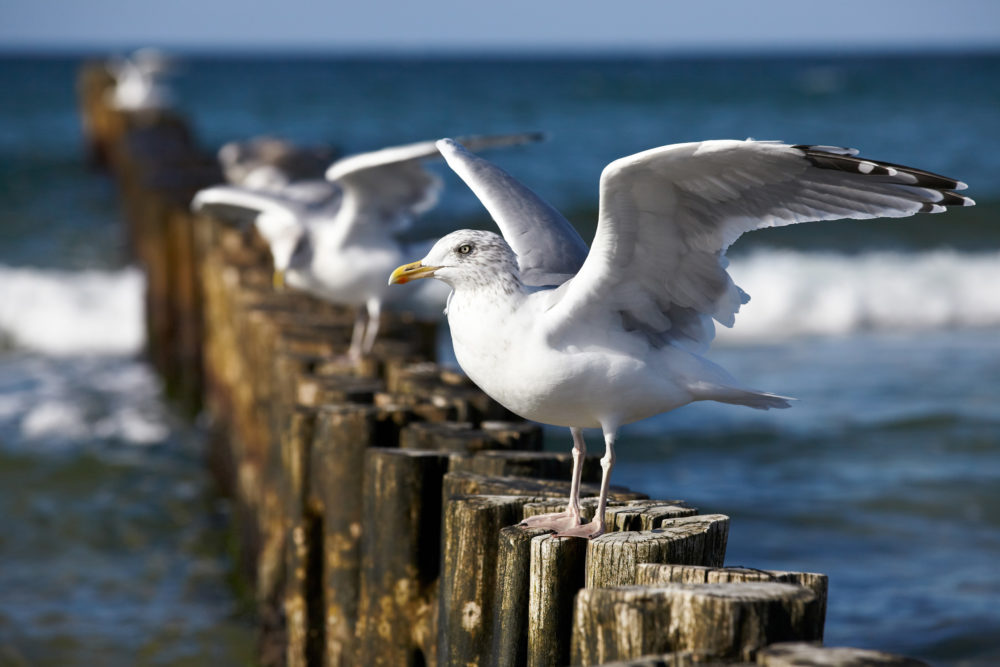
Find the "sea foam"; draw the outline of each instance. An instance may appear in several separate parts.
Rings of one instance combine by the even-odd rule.
[[[732,329],[717,326],[718,340],[725,343],[763,342],[805,336],[842,336],[865,331],[909,331],[1000,327],[1000,252],[968,253],[948,249],[915,253],[873,252],[854,255],[763,249],[732,259],[729,270],[735,282],[751,296],[751,301],[743,306]]]
[[[143,301],[144,279],[139,269],[129,268],[114,272],[91,271],[74,272],[0,266],[0,336],[16,347],[54,355],[91,354],[133,354],[139,352],[144,344]]]
[[[1000,327],[1000,252],[973,253],[944,250],[913,253],[875,252],[850,255],[770,249],[762,249],[732,259],[729,269],[734,281],[753,297],[739,312],[733,329],[717,326],[718,342],[730,344],[753,343],[807,336],[842,336],[864,331],[908,331]],[[0,266],[0,336],[19,348],[51,355],[101,354],[136,354],[144,346],[143,300],[144,280],[141,271],[132,268],[111,272],[90,271],[72,272]]]

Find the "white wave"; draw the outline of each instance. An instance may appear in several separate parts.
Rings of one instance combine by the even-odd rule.
[[[717,327],[719,341],[723,343],[763,342],[804,336],[845,335],[865,331],[909,331],[1000,327],[1000,252],[973,253],[944,250],[915,253],[879,252],[851,255],[767,249],[732,259],[730,269],[733,280],[753,298],[740,310],[734,328]]]
[[[843,335],[865,331],[909,331],[954,328],[1000,327],[1000,252],[973,253],[944,250],[917,253],[875,252],[854,255],[763,249],[731,259],[730,274],[753,299],[741,309],[734,328],[717,327],[719,343],[763,342],[804,336]],[[144,279],[139,270],[69,272],[0,266],[0,338],[11,340],[15,346],[52,355],[139,353],[144,343],[143,301]]]
[[[115,272],[88,271],[74,272],[0,266],[0,338],[10,341],[17,347],[54,355],[89,354],[131,354],[140,351],[144,344],[143,300],[144,278],[139,270],[131,268]]]
[[[29,354],[0,355],[0,443],[7,448],[23,447],[57,449],[72,449],[109,441],[140,445],[156,444],[168,438],[171,432],[169,413],[160,399],[161,389],[158,377],[144,361],[113,355],[65,356],[45,356]]]

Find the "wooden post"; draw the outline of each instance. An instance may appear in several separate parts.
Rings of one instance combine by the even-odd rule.
[[[712,584],[673,584],[652,588],[630,586],[615,588],[588,588],[580,591],[576,602],[572,654],[572,664],[597,665],[614,660],[631,659],[674,651],[699,651],[714,659],[733,660],[752,660],[760,648],[778,641],[818,639],[820,611],[816,595],[809,589],[801,586],[770,582],[764,583]]]
[[[715,660],[705,652],[695,651],[677,651],[660,655],[650,655],[632,659],[603,663],[600,667],[705,667],[709,664],[713,667],[755,667],[756,663],[741,661],[723,661]]]
[[[823,647],[813,643],[803,642],[775,643],[757,652],[757,665],[764,667],[797,667],[807,665],[849,667],[929,667],[928,663],[915,659],[874,650],[840,647]]]
[[[486,446],[485,434],[469,422],[459,421],[448,421],[439,423],[423,422],[413,422],[401,433],[400,444],[401,449],[422,450],[432,450],[454,452],[463,452],[483,450]]]
[[[398,440],[399,415],[368,405],[345,403],[321,406],[318,411],[316,431],[308,467],[310,500],[323,520],[323,581],[314,582],[325,598],[324,610],[327,665],[356,665],[357,640],[355,630],[357,624],[361,581],[363,518],[363,500],[365,489],[365,458],[368,448],[375,444],[392,445]],[[377,477],[371,483],[380,484]]]
[[[290,583],[286,566],[292,562],[296,568],[300,559],[307,558],[305,552],[290,554],[285,551],[290,547],[289,532],[294,526],[303,525],[304,510],[303,461],[312,438],[314,419],[313,411],[300,410],[290,415],[289,422],[281,437],[281,444],[272,454],[259,517],[259,547],[255,555],[255,576],[261,664],[283,664],[287,645],[285,614],[286,604],[294,608],[306,607],[306,581],[294,574]],[[307,630],[303,626],[298,636],[305,637]]]
[[[417,396],[448,412],[448,420],[478,424],[484,421],[510,421],[516,419],[515,416],[473,385],[464,376],[447,373],[435,364],[421,363],[400,368],[396,367],[388,369],[387,387],[390,392]]]
[[[688,507],[683,500],[642,500],[625,502],[621,505],[609,507],[606,516],[606,523],[609,527],[609,531],[619,532],[634,531],[652,531],[673,526],[671,520],[698,515],[698,508]],[[723,552],[725,547],[724,542],[722,546]]]
[[[569,664],[572,634],[573,604],[576,593],[583,587],[585,579],[585,563],[588,540],[583,538],[557,538],[550,535],[543,535],[533,539],[531,543],[531,587],[529,600],[527,662],[528,667],[553,667]]]
[[[306,667],[322,663],[324,648],[322,625],[317,622],[321,614],[318,602],[322,600],[314,583],[319,581],[320,551],[322,544],[322,527],[317,515],[304,511],[300,516],[292,518],[287,536],[286,561],[287,582],[285,602],[285,612],[287,627],[286,663],[288,667]]]
[[[466,472],[489,477],[504,477],[509,476],[569,481],[572,469],[572,459],[569,453],[535,451],[534,433],[528,432],[529,446],[519,446],[511,451],[488,450],[477,452],[474,456],[453,458],[452,472]],[[583,482],[599,483],[601,475],[599,456],[588,456],[584,462],[582,474]],[[535,425],[525,423],[527,428]],[[540,442],[540,432],[538,436]]]
[[[505,477],[493,477],[464,472],[451,472],[445,477],[445,495],[527,495],[538,496],[540,503],[544,498],[563,499],[563,506],[569,494],[569,482],[560,480],[536,479],[509,476]],[[610,490],[609,497],[614,500],[628,500],[645,498],[644,494],[613,486]],[[596,496],[600,488],[594,484],[581,484],[581,493]]]
[[[492,616],[495,605],[497,584],[505,583],[497,580],[498,539],[501,528],[519,523],[523,517],[522,506],[534,499],[529,496],[459,496],[450,498],[445,506],[441,579],[439,590],[438,629],[438,666],[461,666],[486,664],[492,646],[494,625]]]
[[[828,577],[823,574],[814,573],[760,570],[740,567],[728,567],[722,568],[691,565],[657,564],[648,563],[637,565],[635,583],[639,585],[656,586],[671,583],[716,583],[765,582],[769,581],[801,585],[810,589],[816,594],[821,612],[819,623],[821,640],[825,618],[828,590]]]
[[[391,667],[436,664],[435,606],[432,601],[439,568],[441,536],[441,485],[448,463],[447,453],[370,448],[366,456],[361,545],[361,581],[358,626],[358,658],[354,664]]]
[[[309,372],[305,372],[294,378],[294,386],[289,390],[290,394],[296,398],[299,404],[316,406],[348,403],[359,404],[372,404],[376,393],[381,389],[381,382],[377,379],[347,376],[329,376],[319,375]]]
[[[722,515],[704,515],[665,520],[661,528],[655,530],[636,532],[610,532],[588,542],[586,588],[601,588],[635,584],[637,565],[641,563],[673,563],[703,565],[718,567],[723,563],[728,533],[729,518]]]
[[[504,588],[513,588],[498,608],[495,626],[504,628],[504,636],[494,635],[494,656],[502,656],[506,664],[519,664],[514,656],[522,656],[528,665],[551,665],[566,664],[570,656],[570,623],[572,618],[574,596],[586,583],[587,540],[555,538],[550,535],[537,536],[530,542],[530,558],[523,547],[515,548],[533,529],[513,527],[501,530],[502,573],[530,570],[530,605],[518,602],[520,593],[517,580],[505,582]],[[704,527],[707,533],[720,530],[720,521],[699,517],[697,524],[683,524],[675,529],[675,534],[644,539],[640,536],[626,542],[632,548],[619,548],[617,561],[610,557],[605,559],[602,566],[620,568],[623,560],[664,558],[684,550],[676,545],[684,541],[695,543],[702,542],[697,527]],[[652,501],[637,500],[608,510],[608,525],[621,527],[624,522],[615,519],[619,515],[630,517],[640,516],[645,508],[650,510],[649,517],[661,515],[667,506],[684,515],[694,513],[694,509]],[[553,511],[562,509],[565,500],[535,502],[525,506]],[[657,545],[657,541],[675,545],[673,550]],[[528,620],[527,626],[516,621],[526,613]],[[593,512],[594,499],[588,499],[589,513]],[[703,554],[704,545],[689,550]],[[504,551],[504,544],[512,545]]]
[[[513,525],[500,531],[498,570],[503,585],[498,588],[498,599],[495,607],[492,657],[500,665],[568,663],[570,642],[570,633],[553,634],[551,628],[572,618],[574,594],[585,584],[584,571],[586,555],[586,540],[542,538],[548,531]],[[693,515],[697,510],[682,505],[681,501],[620,500],[608,508],[607,521],[611,529],[622,529],[642,516],[647,524],[658,518],[661,523],[666,519]],[[565,497],[524,504],[524,516],[562,510],[565,505]],[[596,498],[584,499],[583,508],[585,519],[591,518],[596,504]],[[508,492],[517,486],[500,486],[493,480],[492,492]],[[529,612],[529,591],[527,575],[530,570],[533,601]],[[467,476],[449,474],[446,479],[468,480]],[[534,648],[528,653],[529,632],[535,639]],[[520,457],[512,453],[515,464],[521,463]],[[502,457],[491,457],[495,461],[503,461]],[[460,459],[463,464],[475,459]],[[529,631],[528,617],[533,625]],[[578,570],[580,577],[573,575]]]
[[[473,423],[449,421],[445,422],[416,422],[409,425],[401,435],[400,447],[406,449],[429,449],[461,453],[475,453],[487,450],[514,449],[537,449],[541,447],[541,433],[539,427],[522,422],[518,423],[504,422],[485,422],[483,428],[475,428]]]
[[[545,529],[515,525],[500,529],[497,559],[497,573],[498,583],[494,604],[491,654],[496,667],[516,667],[526,664],[528,645],[528,613],[530,582],[531,544],[533,538],[551,532]]]
[[[670,519],[694,516],[698,512],[697,508],[689,507],[681,500],[617,499],[611,499],[606,509],[605,519],[608,532],[635,531],[647,531],[660,528]],[[525,510],[525,517],[560,511],[566,506],[566,498],[554,498],[526,505]],[[581,498],[581,516],[584,521],[592,520],[596,508],[598,499],[594,497]],[[624,498],[628,495],[623,492],[617,497]]]
[[[173,347],[176,381],[175,399],[187,415],[194,416],[203,405],[203,372],[202,361],[203,317],[201,289],[197,269],[198,261],[193,230],[193,218],[189,210],[179,207],[173,207],[167,220],[170,255],[173,259],[171,277],[174,317],[178,320]]]

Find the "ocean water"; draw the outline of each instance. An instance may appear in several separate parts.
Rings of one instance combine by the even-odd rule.
[[[698,404],[627,427],[621,433],[615,481],[658,497],[677,497],[732,518],[728,564],[820,572],[831,575],[826,643],[891,650],[949,666],[1000,662],[1000,268],[1000,55],[548,59],[318,58],[183,58],[171,81],[206,150],[251,135],[274,134],[305,143],[333,143],[347,153],[400,142],[468,133],[543,130],[548,142],[492,153],[494,159],[568,214],[587,239],[594,229],[597,178],[607,161],[656,145],[709,138],[754,138],[853,146],[865,155],[944,173],[966,181],[978,207],[905,220],[819,223],[750,234],[733,246],[731,274],[752,297],[732,330],[721,329],[710,356],[751,385],[799,399],[793,409],[763,413],[729,406]],[[0,387],[0,664],[245,664],[252,653],[252,629],[226,579],[231,568],[224,549],[225,503],[215,497],[201,465],[198,428],[180,422],[162,402],[156,378],[142,361],[141,274],[127,264],[113,187],[86,166],[73,93],[78,58],[0,58]],[[421,227],[428,235],[488,222],[476,200],[445,168],[446,194]],[[552,429],[548,447],[569,447],[568,435]]]

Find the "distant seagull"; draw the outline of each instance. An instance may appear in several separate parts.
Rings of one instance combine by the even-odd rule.
[[[339,204],[340,187],[324,179],[325,168],[337,157],[337,151],[329,146],[303,147],[284,139],[268,136],[260,136],[245,140],[228,142],[218,150],[218,159],[226,180],[231,184],[244,187],[251,190],[275,193],[308,205],[326,204],[336,199]]]
[[[327,180],[338,187],[342,196],[335,202],[307,203],[284,187],[272,192],[233,186],[218,186],[199,191],[191,204],[196,211],[212,207],[234,207],[254,211],[257,230],[269,244],[274,262],[276,286],[286,284],[333,303],[360,307],[348,354],[355,359],[370,352],[377,336],[382,305],[415,312],[424,317],[440,316],[449,290],[443,285],[428,284],[428,288],[412,295],[388,288],[385,279],[389,272],[407,257],[427,252],[434,240],[409,245],[398,237],[411,226],[414,219],[436,205],[441,188],[441,179],[425,169],[423,160],[441,157],[433,140],[350,156],[333,163],[326,172]],[[538,141],[543,137],[536,133],[465,137],[460,140],[471,151]]]
[[[488,394],[521,417],[572,429],[574,468],[567,510],[526,520],[528,524],[554,529],[558,535],[595,537],[605,532],[605,512],[618,427],[697,401],[711,400],[763,409],[790,407],[786,398],[748,388],[702,355],[714,336],[714,320],[731,327],[740,306],[750,299],[727,274],[725,250],[745,231],[809,221],[845,218],[905,217],[920,212],[938,213],[950,206],[970,206],[975,202],[954,192],[966,184],[921,170],[856,157],[852,149],[758,141],[708,141],[664,146],[615,160],[601,173],[598,227],[590,250],[559,212],[505,172],[448,139],[437,142],[449,165],[478,196],[504,235],[462,229],[440,239],[422,260],[396,268],[389,284],[434,277],[453,287],[447,314],[456,356],[468,376]],[[606,445],[598,507],[594,520],[582,526],[579,503],[580,463],[586,451],[581,428],[602,428]]]
[[[131,112],[152,111],[159,111],[173,108],[175,103],[172,91],[162,78],[171,68],[170,60],[166,54],[154,49],[139,49],[129,56],[115,59],[108,63],[108,68],[115,80],[115,86],[109,93],[110,103],[118,110]]]

